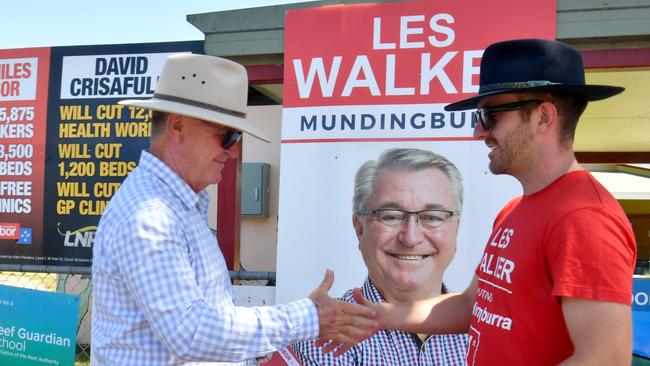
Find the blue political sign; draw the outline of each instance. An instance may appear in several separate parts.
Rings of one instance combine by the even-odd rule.
[[[632,306],[633,330],[633,354],[650,358],[650,278],[633,278],[633,302]]]

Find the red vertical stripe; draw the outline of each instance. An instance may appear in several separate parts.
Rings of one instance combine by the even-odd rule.
[[[228,160],[226,163],[222,172],[222,179],[218,186],[217,199],[217,236],[220,248],[224,256],[228,269],[231,270],[239,269],[240,222],[240,190],[241,164],[241,157],[235,160]],[[241,141],[239,147],[241,152]]]

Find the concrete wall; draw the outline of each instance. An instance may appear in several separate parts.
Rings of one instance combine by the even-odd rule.
[[[268,135],[273,142],[266,143],[245,134],[243,138],[243,149],[242,162],[259,162],[271,164],[269,182],[270,187],[269,206],[269,217],[241,217],[240,256],[241,270],[252,271],[275,271],[276,265],[278,197],[280,160],[280,127],[282,111],[282,105],[250,106],[248,112],[254,125]],[[217,203],[216,186],[210,187],[212,201],[210,205],[209,221],[215,230]]]

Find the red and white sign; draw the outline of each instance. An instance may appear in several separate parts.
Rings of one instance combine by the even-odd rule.
[[[21,49],[0,50],[0,116],[0,200],[0,220],[6,222],[14,222],[25,228],[31,228],[32,235],[31,239],[35,244],[20,248],[20,253],[29,256],[42,255],[45,165],[47,108],[49,79],[50,55],[50,48],[27,48]],[[0,239],[20,239],[20,229],[10,237],[0,235]],[[3,250],[11,251],[8,246],[4,246]]]
[[[7,239],[16,239],[16,240],[20,238],[20,224],[18,223],[0,223],[0,240]]]
[[[0,101],[34,100],[36,96],[37,84],[38,59],[34,57],[30,58],[20,58],[0,60]]]
[[[301,366],[302,364],[300,363],[291,346],[288,346],[274,353],[271,359],[267,362],[261,365],[268,366]]]
[[[480,60],[485,48],[496,41],[519,38],[555,38],[556,2],[551,0],[530,2],[511,0],[490,1],[474,0],[437,0],[426,1],[327,6],[320,8],[291,10],[286,13],[283,110],[276,301],[283,302],[303,297],[319,284],[326,268],[333,268],[337,277],[331,295],[339,296],[347,289],[361,285],[366,273],[351,223],[354,174],[362,162],[377,158],[383,150],[393,147],[413,147],[431,150],[450,159],[463,173],[466,192],[455,260],[446,272],[445,283],[453,290],[463,290],[470,280],[490,231],[491,223],[499,208],[509,199],[521,191],[519,184],[509,176],[493,176],[488,170],[487,149],[484,143],[474,140],[472,111],[446,112],[443,105],[477,94]]]

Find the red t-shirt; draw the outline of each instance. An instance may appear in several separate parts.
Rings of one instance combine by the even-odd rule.
[[[563,317],[560,297],[572,297],[627,304],[631,303],[632,285],[636,248],[634,235],[626,215],[612,195],[585,170],[565,174],[539,192],[512,200],[504,207],[495,220],[494,228],[476,272],[478,283],[470,328],[467,360],[469,366],[498,365],[555,365],[570,356],[574,350]]]

